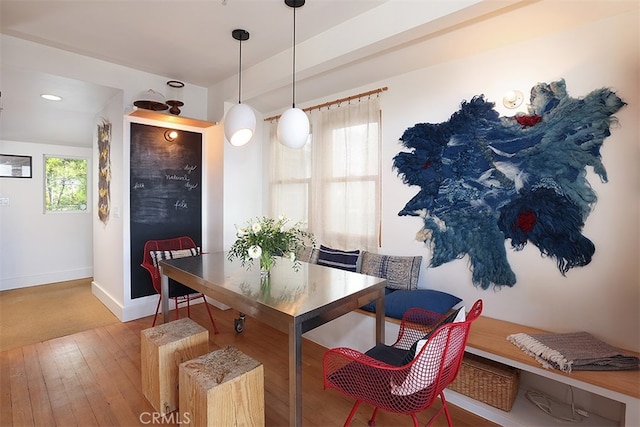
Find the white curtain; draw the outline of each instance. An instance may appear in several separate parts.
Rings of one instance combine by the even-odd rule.
[[[283,214],[295,221],[303,221],[309,224],[309,185],[311,177],[311,144],[307,143],[303,148],[299,149],[288,148],[279,143],[276,136],[277,122],[273,121],[269,124],[270,137],[269,184],[270,194],[269,213],[273,218]]]
[[[311,132],[310,141],[301,149],[290,149],[277,142],[275,133],[276,123],[271,123],[270,178],[271,198],[270,215],[278,215],[283,213],[295,220],[307,221],[318,242],[328,246],[347,250],[358,249],[375,251],[379,245],[380,223],[380,189],[381,140],[379,96],[375,95],[370,99],[364,98],[310,112]]]

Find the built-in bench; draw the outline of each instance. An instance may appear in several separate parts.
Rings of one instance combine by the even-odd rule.
[[[579,426],[604,426],[609,425],[640,426],[640,371],[575,371],[567,373],[554,369],[545,369],[534,359],[507,340],[507,336],[518,333],[535,334],[548,333],[548,331],[482,316],[473,323],[468,340],[466,352],[513,367],[541,382],[556,382],[551,386],[570,386],[594,398],[589,400],[608,399],[603,406],[607,406],[604,416],[597,415],[588,408],[589,417],[584,419]],[[520,390],[511,411],[506,412],[448,389],[447,397],[450,402],[501,425],[515,426],[547,425],[558,422],[526,400],[524,391]],[[374,313],[361,309],[351,312],[351,317],[343,321],[352,327],[349,336],[339,338],[350,340],[373,327],[361,319],[373,320]],[[387,336],[396,336],[395,330],[400,324],[399,316],[386,316]],[[313,340],[323,345],[328,345],[324,336],[316,335]],[[311,252],[305,261],[318,262],[317,253]],[[623,350],[626,355],[640,356],[637,352]],[[346,329],[337,326],[343,336]],[[363,350],[351,341],[350,346]],[[330,333],[326,335],[332,339],[338,338]]]
[[[582,390],[593,395],[607,398],[619,405],[619,415],[614,420],[601,417],[592,413],[578,425],[585,426],[623,425],[630,426],[640,426],[640,370],[624,371],[574,371],[567,373],[554,369],[545,369],[533,358],[507,340],[507,336],[517,333],[535,334],[548,333],[542,330],[492,318],[482,317],[475,321],[471,329],[467,345],[467,352],[517,368],[522,371]],[[516,426],[547,425],[554,420],[527,401],[521,389],[518,399],[510,412],[505,412],[451,391],[447,391],[447,397],[450,402],[501,425]],[[635,356],[640,354],[625,350],[624,353]]]

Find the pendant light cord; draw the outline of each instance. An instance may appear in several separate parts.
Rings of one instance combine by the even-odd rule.
[[[241,102],[241,97],[242,77],[242,39],[240,39],[239,56],[239,67],[238,88],[238,104],[242,103]]]
[[[296,6],[293,9],[293,73],[292,78],[293,76],[292,93],[292,108],[295,108],[295,94],[296,72]]]

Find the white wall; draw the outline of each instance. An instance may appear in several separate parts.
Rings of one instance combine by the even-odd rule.
[[[563,32],[527,41],[402,75],[353,90],[351,94],[385,85],[390,89],[382,95],[383,123],[383,233],[381,253],[421,255],[428,261],[431,251],[413,238],[421,225],[421,219],[396,215],[420,189],[403,184],[392,167],[392,158],[404,148],[397,142],[406,128],[421,122],[439,123],[448,119],[463,99],[470,100],[474,95],[485,94],[488,100],[494,102],[501,115],[514,115],[500,105],[503,93],[516,88],[528,95],[530,88],[538,82],[551,82],[564,77],[570,97],[579,98],[598,88],[610,87],[629,104],[617,114],[619,125],[612,128],[612,136],[606,139],[602,151],[603,162],[608,172],[609,182],[604,184],[590,171],[588,178],[600,199],[586,223],[583,233],[594,242],[596,249],[592,262],[586,267],[572,269],[563,278],[552,259],[541,257],[538,249],[530,243],[522,252],[514,252],[506,241],[509,262],[517,277],[517,283],[511,288],[483,290],[473,287],[467,257],[429,270],[423,263],[419,287],[443,290],[462,297],[468,307],[478,298],[484,299],[484,315],[557,332],[585,330],[613,345],[640,352],[639,200],[639,121],[640,116],[638,18],[637,11]],[[322,332],[312,337],[326,345],[347,345],[368,348],[373,342],[373,333],[364,333],[366,342],[354,343],[352,334],[346,342],[334,337],[325,339],[332,334],[328,327],[324,338]]]
[[[124,183],[125,171],[124,166],[125,152],[128,153],[128,144],[124,143],[123,136],[124,132],[122,115],[123,95],[122,92],[105,107],[99,116],[108,120],[111,124],[110,162],[111,178],[109,185],[110,191],[110,212],[108,220],[105,224],[98,219],[96,213],[92,225],[92,230],[94,242],[93,251],[93,279],[92,283],[93,293],[114,313],[120,317],[125,303],[124,268],[126,260],[124,251],[128,244],[123,240],[124,232],[125,193]],[[97,145],[94,146],[94,164],[99,165]],[[96,178],[93,188],[93,193],[98,195],[98,183]],[[95,140],[97,144],[97,133]]]
[[[263,206],[263,194],[265,179],[263,179],[263,160],[269,150],[260,143],[263,132],[262,116],[257,111],[256,116],[256,132],[250,142],[240,147],[233,146],[224,138],[224,163],[225,167],[224,178],[224,249],[228,250],[236,239],[236,232],[235,225],[242,225],[250,218],[261,215],[265,210]]]
[[[32,178],[0,178],[0,197],[9,198],[9,204],[0,208],[0,290],[5,290],[92,276],[92,236],[90,232],[92,218],[95,212],[92,205],[87,212],[76,212],[44,213],[44,154],[87,158],[89,170],[92,170],[92,150],[88,148],[69,147],[54,145],[7,141],[0,141],[0,152],[4,154],[27,155],[32,157]],[[92,178],[88,177],[90,186]]]
[[[75,79],[118,89],[121,93],[114,98],[96,118],[96,127],[100,117],[107,117],[112,123],[111,166],[112,170],[111,193],[112,213],[108,225],[101,224],[93,205],[90,213],[78,220],[52,224],[38,213],[41,190],[35,172],[42,169],[34,160],[34,176],[28,189],[6,179],[0,180],[0,196],[19,201],[13,194],[19,192],[29,209],[20,211],[11,207],[0,209],[2,261],[0,275],[2,289],[34,285],[93,276],[93,291],[110,310],[123,321],[151,314],[155,311],[157,296],[131,300],[130,295],[129,270],[130,261],[128,225],[128,161],[129,153],[128,126],[124,116],[134,110],[132,103],[140,93],[150,88],[161,89],[171,77],[159,76],[0,34],[2,62],[7,65]],[[184,105],[181,116],[204,120],[207,118],[207,89],[187,84],[183,92]],[[55,152],[77,155],[81,154],[94,159],[93,194],[97,194],[97,140],[95,134],[86,136],[92,140],[92,148],[55,146]],[[2,151],[28,154],[23,147],[32,147],[35,151],[48,149],[49,145],[4,141],[0,140]],[[46,254],[35,263],[34,251]],[[70,239],[71,231],[82,237]],[[207,231],[214,234],[210,226]]]

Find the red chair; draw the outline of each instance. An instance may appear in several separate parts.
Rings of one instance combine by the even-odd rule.
[[[142,266],[150,273],[153,286],[156,292],[161,296],[161,278],[159,269],[154,255],[160,259],[175,258],[197,255],[199,249],[191,238],[186,236],[159,240],[150,240],[145,243]],[[171,288],[170,298],[174,300],[177,320],[179,317],[179,306],[186,303],[187,309],[187,316],[190,317],[190,305],[192,301],[202,298],[213,327],[214,333],[218,335],[218,331],[208,304],[204,295],[200,293],[196,293],[193,289],[178,284],[175,291]],[[158,301],[152,327],[155,326],[161,301],[161,297]]]
[[[411,416],[415,427],[419,426],[416,414],[432,406],[438,396],[443,404],[426,425],[431,425],[442,412],[446,414],[448,425],[453,426],[443,390],[457,377],[461,365],[471,324],[480,316],[483,307],[482,300],[477,300],[463,322],[444,323],[445,316],[419,308],[410,308],[403,316],[397,340],[392,346],[380,344],[366,353],[344,347],[327,350],[323,359],[324,389],[332,388],[357,399],[344,425],[348,426],[361,403],[365,402],[375,407],[368,425],[375,426],[375,419],[379,409]],[[415,358],[411,351],[412,347],[415,352]]]

